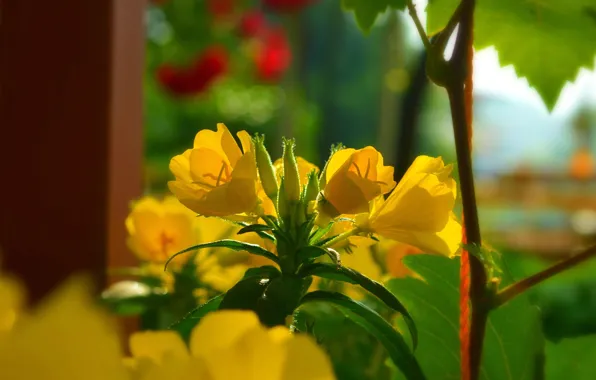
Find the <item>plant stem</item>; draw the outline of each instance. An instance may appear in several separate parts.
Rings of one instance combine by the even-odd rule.
[[[414,5],[412,0],[407,0],[406,3],[409,13],[415,24],[417,30],[424,45],[427,50],[431,48],[431,44],[427,35],[418,16]]]
[[[463,84],[456,86],[449,86],[448,91],[452,115],[461,191],[465,225],[468,243],[481,246],[481,239],[477,210],[470,149],[468,141],[468,129],[465,114],[465,108]],[[477,380],[481,361],[484,333],[489,310],[485,298],[486,283],[487,281],[485,269],[481,261],[475,256],[470,253],[469,258],[471,279],[470,298],[472,305],[469,352],[470,358],[470,380]]]
[[[515,297],[521,294],[530,288],[544,281],[549,279],[557,274],[569,269],[591,258],[596,256],[596,246],[591,246],[578,254],[560,262],[542,271],[513,284],[505,288],[497,293],[496,300],[492,307],[496,308],[506,303]]]
[[[472,164],[469,124],[472,120],[467,120],[466,113],[471,104],[466,104],[465,95],[465,84],[467,76],[471,73],[468,60],[472,44],[473,20],[475,0],[462,0],[460,12],[459,30],[453,54],[449,64],[450,70],[449,81],[446,88],[449,96],[453,125],[459,173],[467,243],[475,245],[480,247],[482,243],[477,210]],[[469,254],[470,274],[470,300],[472,307],[469,343],[469,380],[478,380],[480,371],[484,336],[490,305],[487,298],[487,275],[483,264],[475,255]]]
[[[345,232],[338,235],[332,239],[326,242],[325,244],[321,245],[321,248],[325,248],[330,247],[333,245],[359,233],[361,231],[358,227],[353,229]]]

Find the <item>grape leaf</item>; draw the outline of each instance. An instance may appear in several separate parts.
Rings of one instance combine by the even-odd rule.
[[[569,379],[578,380],[590,380],[594,379],[594,371],[593,367],[596,356],[596,335],[591,335],[572,339],[565,339],[557,343],[552,343],[548,342],[546,346],[546,357],[545,380],[565,380]]]
[[[574,81],[581,67],[592,68],[596,54],[596,45],[593,41],[596,34],[596,3],[592,0],[478,0],[475,13],[474,45],[478,49],[494,46],[498,52],[501,66],[513,64],[518,76],[526,78],[531,86],[537,90],[549,110],[553,109],[561,91],[567,81]],[[460,0],[430,0],[427,9],[427,29],[430,35],[442,29]]]
[[[387,9],[389,7],[400,10],[404,9],[406,5],[406,0],[342,0],[342,5],[345,10],[349,10],[354,12],[359,27],[366,33],[371,29],[378,15],[384,13]]]
[[[419,342],[415,355],[429,380],[460,379],[459,317],[459,259],[449,259],[445,257],[429,255],[415,255],[404,258],[404,262],[409,268],[423,277],[424,281],[413,278],[392,279],[387,286],[404,303],[416,322],[419,334]],[[481,373],[481,380],[532,380],[534,373],[534,360],[542,345],[540,326],[537,309],[529,304],[525,296],[520,296],[492,313],[487,324]]]

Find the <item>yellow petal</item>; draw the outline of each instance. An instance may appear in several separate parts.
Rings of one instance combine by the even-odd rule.
[[[433,253],[440,254],[451,257],[457,252],[460,246],[461,238],[461,225],[455,219],[451,218],[442,230],[437,232],[427,231],[416,231],[391,228],[390,227],[383,230],[383,236],[393,240],[411,245],[420,249],[426,253]]]
[[[256,181],[258,177],[254,152],[249,152],[239,159],[232,173],[232,179],[249,179],[253,181]]]
[[[218,152],[223,157],[227,160],[227,162],[231,167],[235,167],[237,160],[243,155],[232,135],[223,123],[217,123],[217,131],[207,130],[207,129],[199,131],[195,137],[194,144],[194,148],[208,148]]]
[[[161,362],[165,355],[168,354],[178,356],[187,356],[188,352],[186,346],[177,332],[171,331],[146,331],[144,332],[137,332],[130,337],[130,348],[131,352],[134,357],[147,357],[157,362]]]
[[[112,322],[96,304],[91,296],[89,282],[78,280],[69,281],[40,305],[30,317],[22,320],[15,326],[10,334],[0,341],[0,369],[3,379],[20,380],[40,379],[49,380],[103,380],[107,379],[123,380],[128,378],[126,370],[122,364],[120,344],[115,327]]]
[[[250,151],[255,151],[252,147],[252,140],[250,136],[247,132],[243,130],[238,132],[237,135],[241,143],[242,149],[244,154],[248,153]]]
[[[181,155],[177,155],[171,159],[169,166],[170,171],[172,172],[177,179],[186,182],[192,182],[190,171],[190,165],[189,160],[192,149],[188,149]]]
[[[23,290],[20,284],[15,280],[5,277],[0,277],[0,338],[2,333],[10,330],[16,321],[23,307],[25,298]]]
[[[398,186],[385,202],[371,216],[370,224],[373,230],[382,235],[385,229],[395,229],[432,232],[438,232],[444,227],[455,204],[455,199],[452,191],[434,175],[422,173],[413,173],[403,178]]]
[[[207,193],[204,189],[196,185],[191,184],[190,182],[176,181],[169,181],[168,186],[169,190],[173,193],[182,204],[197,213],[201,213],[202,198],[204,198]]]
[[[348,149],[343,149],[336,152],[333,155],[330,159],[325,172],[326,182],[328,182],[333,176],[345,163],[351,156],[356,150],[351,148],[346,148]]]
[[[204,357],[213,351],[232,346],[246,333],[250,330],[260,326],[259,318],[251,311],[229,310],[223,310],[207,314],[201,321],[199,325],[192,331],[190,341],[190,350],[193,356],[198,357]]]
[[[192,178],[192,182],[206,185],[205,189],[208,190],[210,189],[228,182],[231,180],[232,170],[226,159],[215,151],[209,148],[192,149],[189,160],[190,164],[190,173]]]
[[[302,335],[295,335],[292,340],[287,340],[287,357],[292,359],[286,361],[283,374],[279,379],[288,380],[302,380],[306,379],[313,380],[334,380],[335,376],[330,361],[321,348],[316,345],[309,337]]]

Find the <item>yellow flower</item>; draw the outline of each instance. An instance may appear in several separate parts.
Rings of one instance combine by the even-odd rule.
[[[122,364],[120,343],[111,320],[99,309],[91,296],[86,282],[72,281],[63,286],[30,314],[23,314],[10,331],[0,334],[0,378],[14,380],[42,379],[47,380],[124,380],[129,378],[125,368]],[[0,280],[0,294],[11,293],[13,297],[19,297],[14,289],[6,288],[4,280]],[[6,305],[3,301],[0,305],[0,315],[6,315]]]
[[[249,311],[228,310],[214,312],[207,315],[192,332],[188,350],[176,332],[143,332],[132,335],[130,344],[133,357],[129,364],[134,378],[140,380],[154,380],[166,378],[173,380],[226,380],[233,379],[256,380],[330,380],[335,379],[330,361],[321,349],[306,335],[292,335],[285,326],[268,329],[262,326],[254,313]]]
[[[229,216],[237,214],[254,212],[257,205],[257,187],[258,177],[255,158],[250,137],[246,131],[242,131],[237,134],[242,146],[242,151],[225,125],[219,122],[216,132],[211,130],[200,130],[195,137],[193,149],[188,149],[181,155],[175,156],[170,163],[170,169],[177,179],[168,183],[169,188],[182,203],[193,211],[206,216]]]
[[[371,203],[371,214],[361,214],[356,217],[358,226],[361,230],[378,234],[384,237],[414,246],[428,253],[437,253],[449,256],[454,255],[459,248],[461,240],[461,226],[457,221],[452,211],[456,197],[456,183],[450,176],[452,169],[451,165],[445,166],[441,158],[434,158],[426,156],[418,156],[386,201],[380,196]]]
[[[384,166],[382,155],[374,148],[369,146],[359,150],[351,149],[343,149],[334,153],[327,166],[325,173],[325,185],[322,190],[323,196],[318,205],[319,211],[324,214],[333,217],[343,214],[355,214],[367,211],[369,202],[378,196],[389,192],[395,185],[393,178],[394,169],[390,166]]]
[[[423,252],[419,249],[410,245],[392,241],[394,242],[389,243],[384,250],[386,267],[390,277],[399,278],[410,276],[418,277],[417,275],[406,266],[402,261],[404,257],[421,253]]]
[[[134,203],[132,210],[125,222],[129,236],[127,242],[130,249],[140,260],[157,263],[163,263],[172,255],[197,243],[197,234],[194,223],[197,217],[174,197],[168,196],[162,202],[152,197],[145,197]]]
[[[5,277],[0,277],[0,338],[3,332],[10,330],[17,320],[20,313],[23,308],[24,300],[24,296],[21,288],[17,281],[13,279]]]

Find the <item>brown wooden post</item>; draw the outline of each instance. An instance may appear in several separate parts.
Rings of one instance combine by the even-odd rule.
[[[144,45],[143,26],[144,0],[115,0],[93,1],[70,0],[50,1],[26,0],[2,0],[0,22],[0,242],[3,269],[19,276],[28,286],[32,301],[37,300],[73,273],[84,271],[93,274],[101,286],[104,282],[108,256],[115,264],[125,264],[131,260],[124,248],[123,219],[126,213],[128,200],[140,194],[142,138],[141,119],[143,54]]]

